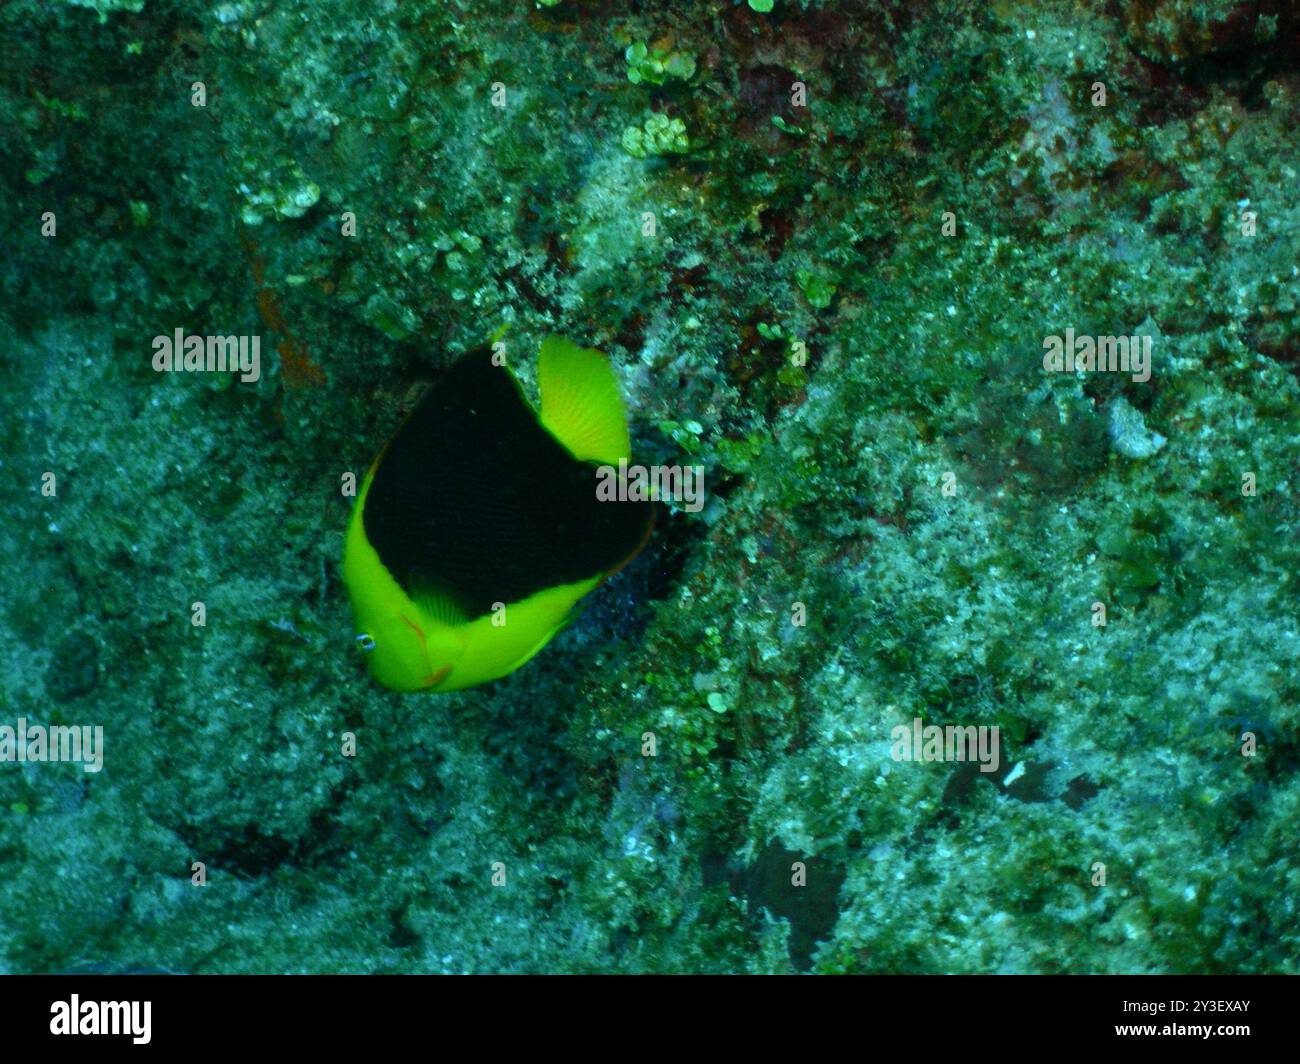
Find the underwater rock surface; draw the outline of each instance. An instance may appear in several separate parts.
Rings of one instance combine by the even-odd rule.
[[[0,970],[232,972],[1300,972],[1300,600],[1297,490],[1300,473],[1300,28],[1291,5],[917,2],[591,3],[99,0],[11,0],[0,11],[8,55],[0,71],[0,445],[8,505],[0,533],[0,728],[102,728],[103,765],[0,760]],[[537,341],[552,331],[608,353],[620,378],[638,461],[704,467],[705,506],[664,505],[652,543],[536,659],[496,684],[433,698],[394,695],[367,679],[339,574],[349,474],[358,479],[423,385],[505,323],[506,357],[529,384]],[[177,331],[197,337],[260,337],[260,373],[155,371],[153,342]],[[999,768],[898,756],[896,732],[924,725],[999,729]],[[1150,370],[1044,369],[1044,339],[1066,332],[1114,355],[1150,350]]]

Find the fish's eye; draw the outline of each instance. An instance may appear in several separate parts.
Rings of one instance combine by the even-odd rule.
[[[368,633],[362,633],[355,636],[357,643],[362,651],[369,652],[375,650],[376,642]]]

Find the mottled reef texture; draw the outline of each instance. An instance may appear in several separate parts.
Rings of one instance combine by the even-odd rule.
[[[0,765],[0,967],[9,970],[337,971],[1300,972],[1300,644],[1297,581],[1300,25],[1293,4],[1147,0],[1133,4],[976,2],[702,3],[13,0],[0,7],[1,472],[0,721],[101,724],[106,768]],[[398,697],[368,681],[339,577],[346,471],[361,473],[422,382],[507,321],[509,352],[526,378],[539,337],[554,330],[610,352],[625,385],[640,459],[702,462],[710,501],[701,513],[665,512],[653,543],[534,663],[498,684],[446,697]],[[894,762],[888,731],[910,720],[1000,726],[1011,783],[952,764]],[[259,383],[152,371],[150,338],[176,329],[264,337]],[[1153,337],[1152,379],[1043,373],[1042,337],[1064,331]],[[191,862],[206,862],[209,885],[191,886]]]

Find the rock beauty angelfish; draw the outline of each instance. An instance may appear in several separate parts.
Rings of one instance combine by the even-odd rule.
[[[346,535],[343,568],[359,639],[368,650],[372,676],[385,686],[402,692],[457,690],[505,676],[527,662],[572,618],[577,602],[635,555],[647,541],[653,522],[653,503],[597,500],[597,467],[631,459],[627,422],[613,370],[603,354],[552,335],[541,343],[537,371],[541,410],[533,409],[514,374],[484,347],[463,355],[433,384],[375,459],[358,494]]]

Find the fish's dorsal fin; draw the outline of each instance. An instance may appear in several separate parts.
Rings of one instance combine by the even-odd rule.
[[[630,443],[625,413],[613,369],[601,351],[582,348],[561,337],[549,336],[541,344],[538,365],[538,380],[541,403],[539,421],[577,460],[614,465],[630,457]]]

